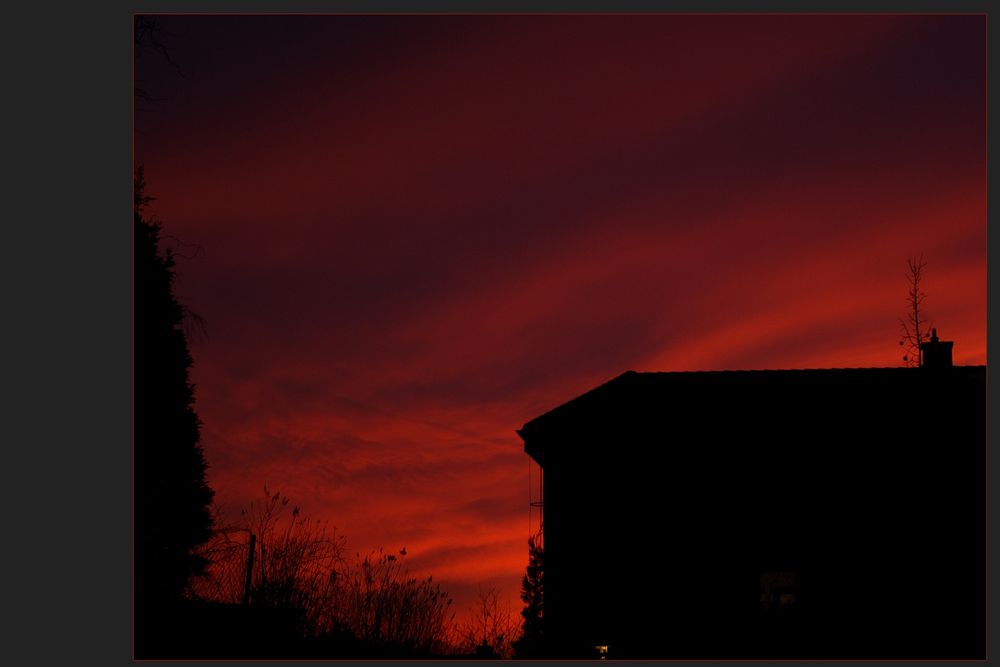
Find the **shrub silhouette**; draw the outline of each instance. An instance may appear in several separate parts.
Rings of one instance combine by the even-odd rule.
[[[411,577],[404,564],[405,549],[394,555],[380,549],[363,556],[358,554],[352,559],[343,558],[346,541],[322,522],[304,518],[297,507],[291,506],[287,497],[264,488],[264,497],[243,510],[238,524],[218,530],[216,538],[202,552],[214,561],[207,576],[199,579],[196,589],[204,599],[234,604],[244,600],[249,608],[270,610],[294,619],[300,644],[298,657],[371,657],[388,658],[429,657],[449,652],[448,640],[453,620],[450,597],[431,578]],[[254,545],[249,597],[244,589],[250,544]],[[234,532],[243,537],[233,539]]]
[[[411,577],[401,561],[406,555],[387,554],[381,549],[356,559],[346,570],[341,589],[342,596],[341,621],[346,629],[359,639],[374,646],[394,646],[413,656],[429,656],[446,652],[449,629],[454,617],[450,610],[452,600],[429,575],[426,579]]]

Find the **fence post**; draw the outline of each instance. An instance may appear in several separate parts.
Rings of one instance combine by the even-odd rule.
[[[252,578],[256,541],[256,536],[252,533],[250,533],[248,548],[245,582],[242,601],[244,605],[249,604],[252,584]]]

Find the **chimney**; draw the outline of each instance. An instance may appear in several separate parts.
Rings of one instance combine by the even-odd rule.
[[[952,357],[953,341],[940,341],[937,336],[936,328],[932,328],[931,337],[929,341],[920,344],[921,358],[921,366],[927,368],[945,368],[952,367]]]

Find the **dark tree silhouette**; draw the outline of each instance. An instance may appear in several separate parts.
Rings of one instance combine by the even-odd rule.
[[[206,463],[199,441],[200,423],[193,406],[194,394],[188,375],[192,362],[182,324],[186,312],[173,294],[174,262],[169,250],[162,254],[159,247],[160,224],[146,217],[144,210],[151,198],[145,195],[142,168],[136,171],[134,187],[134,295],[133,349],[134,437],[133,449],[134,477],[135,599],[137,615],[158,610],[182,598],[190,576],[203,572],[205,560],[192,551],[211,537],[210,505],[214,494],[205,481]]]
[[[529,538],[529,560],[522,583],[521,598],[525,605],[521,612],[523,619],[523,628],[521,637],[513,644],[514,653],[517,658],[531,658],[544,657],[544,634],[543,630],[544,612],[544,552],[541,542],[541,532],[540,534]]]
[[[465,620],[457,626],[456,630],[459,649],[463,654],[472,654],[481,659],[506,659],[511,657],[512,645],[518,630],[518,624],[511,612],[509,604],[501,598],[499,591],[494,587],[479,589],[475,604]]]
[[[922,311],[922,306],[926,296],[921,290],[920,284],[923,270],[926,264],[921,257],[917,259],[909,258],[907,262],[908,270],[906,276],[909,286],[907,297],[908,312],[905,319],[901,318],[900,323],[903,334],[899,344],[904,350],[903,362],[908,366],[918,366],[922,365],[920,344],[929,341],[929,324]]]

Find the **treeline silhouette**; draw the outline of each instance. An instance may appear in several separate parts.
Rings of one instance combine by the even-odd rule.
[[[405,565],[406,551],[346,555],[346,540],[323,522],[306,519],[287,497],[264,488],[264,497],[251,503],[233,523],[211,515],[213,493],[205,479],[207,465],[200,441],[200,421],[194,409],[194,388],[188,376],[193,363],[184,329],[187,321],[201,322],[173,294],[174,256],[160,247],[161,224],[146,213],[149,202],[141,166],[134,179],[134,444],[134,657],[138,659],[458,658],[538,657],[541,618],[541,548],[529,541],[529,564],[522,594],[525,603],[523,630],[494,588],[481,589],[475,606],[457,623],[451,597],[430,577],[412,577]]]

